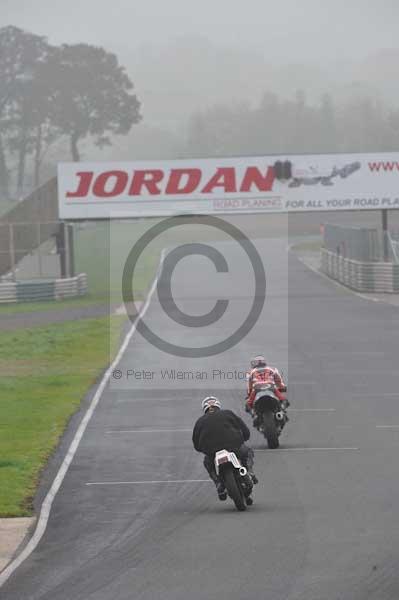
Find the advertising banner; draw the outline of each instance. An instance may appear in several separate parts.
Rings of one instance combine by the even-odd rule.
[[[255,213],[281,213],[315,211],[387,209],[399,208],[399,153],[378,153],[374,154],[293,155],[281,157],[270,156],[105,163],[60,163],[58,169],[59,214],[61,219],[103,219],[118,214],[118,218],[129,218],[149,216],[168,216],[184,214]]]

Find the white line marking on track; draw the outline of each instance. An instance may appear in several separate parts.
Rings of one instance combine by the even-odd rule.
[[[127,315],[125,304],[123,304],[116,308],[116,309],[114,313],[116,315]],[[139,311],[141,310],[141,306],[143,305],[143,302],[136,301],[134,304],[135,308]]]
[[[126,313],[126,309],[124,304],[122,304],[115,310],[114,314],[119,316],[120,315],[125,315]]]
[[[336,412],[336,409],[326,408],[327,409],[317,408],[309,408],[297,409],[293,409],[289,408],[288,411],[289,412],[325,412],[329,413]]]
[[[19,566],[27,559],[37,546],[45,532],[49,518],[52,505],[75,455],[88,424],[96,408],[104,390],[111,377],[113,371],[116,367],[121,359],[128,345],[136,330],[139,319],[143,317],[149,306],[153,294],[156,288],[164,259],[165,253],[163,250],[156,275],[146,300],[141,308],[136,320],[126,335],[117,355],[112,363],[106,371],[77,430],[59,470],[42,504],[39,517],[34,534],[28,543],[22,551],[0,574],[0,587],[4,584]]]
[[[391,376],[399,376],[399,372],[394,371],[385,369],[370,369],[364,368],[342,369],[338,368],[338,370],[332,367],[328,369],[328,374],[334,376],[338,374],[341,375],[351,374],[352,373],[357,374],[368,373],[366,374],[377,376],[377,375],[384,376],[388,375]]]
[[[158,397],[152,396],[154,397],[149,397],[145,399],[145,403],[152,402],[183,402],[186,404],[189,402],[194,402],[198,404],[198,398],[192,397],[193,398],[188,398],[184,396],[179,397],[173,396],[175,397]],[[139,402],[143,402],[143,399],[140,397],[135,398],[133,397],[120,397],[115,399],[115,403]],[[121,390],[122,392],[125,390]]]
[[[271,450],[269,449],[254,449],[255,452],[284,452],[307,451],[354,451],[360,449],[357,447],[299,447],[297,448],[280,448]]]
[[[205,482],[207,483],[211,483],[211,479],[190,479],[186,480],[157,480],[129,481],[124,481],[92,482],[87,482],[85,486],[99,486],[122,485],[126,485],[149,484],[174,484],[197,483],[201,483]]]
[[[379,429],[399,429],[399,425],[377,425],[376,428]]]
[[[385,393],[375,392],[374,394],[370,393],[351,393],[352,398],[353,397],[375,397],[379,399],[382,397],[399,397],[399,393],[398,392],[394,393]]]
[[[356,358],[360,356],[377,356],[383,358],[385,353],[382,351],[360,351],[356,350],[355,356],[353,355],[353,351],[336,351],[331,350],[330,352],[324,353],[317,353],[317,358],[338,358],[344,356],[348,356]]]
[[[131,433],[152,433],[175,432],[192,432],[192,428],[188,429],[145,429],[116,430],[109,430],[105,432],[108,434]]]

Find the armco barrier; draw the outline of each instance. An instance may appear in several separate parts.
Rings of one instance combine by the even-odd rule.
[[[35,301],[58,300],[85,295],[87,292],[87,276],[84,272],[74,277],[62,279],[48,280],[21,281],[13,282],[0,283],[0,303],[30,302]]]
[[[352,289],[362,292],[399,293],[399,264],[387,262],[364,262],[348,259],[328,250],[321,248],[321,269],[325,274]]]

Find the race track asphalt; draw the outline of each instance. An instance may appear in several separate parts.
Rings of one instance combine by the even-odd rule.
[[[399,440],[397,308],[364,300],[308,270],[294,255],[287,253],[287,240],[257,241],[257,247],[264,260],[268,282],[266,304],[255,328],[236,346],[215,357],[191,359],[176,357],[158,350],[136,332],[119,366],[122,377],[110,382],[85,433],[74,460],[53,506],[46,533],[35,551],[0,590],[2,600],[392,600],[399,597],[398,458]],[[200,400],[210,392],[218,394],[224,405],[249,420],[243,411],[243,383],[239,373],[233,381],[227,373],[246,369],[250,355],[263,351],[288,377],[291,419],[282,435],[280,451],[268,451],[260,434],[253,430],[251,442],[256,452],[256,469],[260,482],[255,490],[253,507],[239,514],[230,502],[220,503],[202,467],[202,457],[191,448],[191,428],[200,414]],[[177,305],[185,312],[197,315],[207,312],[221,296],[231,301],[226,313],[215,325],[199,328],[181,326],[165,315],[155,293],[143,321],[165,338],[186,346],[200,346],[218,341],[240,323],[249,306],[253,292],[252,272],[236,243],[214,244],[225,256],[231,272],[218,274],[205,257],[184,258],[177,268],[172,288]],[[169,379],[171,369],[204,374],[202,380]],[[127,377],[127,370],[154,372],[149,380]]]

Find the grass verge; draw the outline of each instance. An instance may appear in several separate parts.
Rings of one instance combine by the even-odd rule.
[[[39,302],[24,302],[18,303],[0,304],[0,315],[9,315],[22,313],[39,312],[44,312],[69,309],[70,308],[76,308],[97,305],[103,302],[96,296],[90,294],[86,296],[56,301],[52,300]],[[104,305],[108,300],[104,297],[103,301]]]
[[[79,407],[81,400],[115,353],[119,343],[124,317],[80,320],[3,333],[0,354],[1,397],[0,402],[0,517],[12,517],[31,516],[33,509],[32,502],[41,472],[51,454],[54,450],[71,416]]]
[[[306,241],[298,243],[294,245],[290,248],[294,251],[301,252],[319,252],[322,246],[322,241],[320,240],[314,240],[312,241]]]

